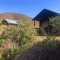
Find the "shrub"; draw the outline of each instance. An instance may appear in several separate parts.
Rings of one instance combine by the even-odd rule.
[[[49,20],[49,25],[53,26],[52,27],[51,29],[52,35],[60,35],[60,16],[57,16]]]
[[[26,51],[21,55],[16,57],[15,60],[60,60],[60,41],[54,41],[56,40],[51,41],[53,40],[49,41],[51,40],[45,42],[44,40],[44,43],[42,42],[37,43],[37,45],[35,45],[31,48]]]
[[[17,25],[13,27],[11,26],[10,28],[8,25],[8,27],[4,32],[2,35],[2,36],[6,37],[3,39],[10,40],[14,43],[17,44],[15,45],[16,47],[12,46],[14,47],[10,49],[7,50],[9,51],[5,53],[4,52],[3,57],[5,60],[10,59],[10,60],[14,58],[18,53],[21,53],[25,50],[30,47],[31,44],[29,43],[32,43],[32,37],[35,35],[33,34],[34,32],[32,28],[32,22],[28,20],[24,20],[26,19],[19,21],[18,25]],[[16,46],[17,45],[18,45],[18,47]]]

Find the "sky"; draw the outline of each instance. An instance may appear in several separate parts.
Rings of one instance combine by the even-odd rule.
[[[0,0],[0,13],[8,12],[19,13],[29,16],[33,18],[34,17],[43,9],[49,9],[60,13],[60,0]]]

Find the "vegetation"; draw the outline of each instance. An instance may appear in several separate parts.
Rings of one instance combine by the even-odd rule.
[[[27,49],[32,47],[33,39],[34,35],[36,34],[35,30],[32,29],[32,25],[33,26],[31,21],[27,19],[23,18],[23,19],[19,21],[18,25],[14,26],[12,26],[8,25],[8,28],[4,29],[3,32],[0,36],[0,46],[2,47],[3,44],[7,42],[6,41],[11,41],[12,42],[12,46],[10,48],[8,47],[6,51],[6,47],[3,51],[3,53],[1,53],[0,60],[11,60],[18,54],[22,55],[21,54],[23,53],[24,54],[23,52],[29,50]],[[45,47],[50,48],[56,48],[57,46],[57,42],[55,38],[55,36],[48,36],[46,40],[42,42],[39,42],[37,46],[39,46],[39,48],[42,47],[47,48]],[[60,26],[59,27],[60,24],[57,24],[59,21],[60,17],[56,17],[50,20],[50,24],[54,27],[58,29],[56,30],[59,30]],[[7,43],[9,44],[11,42]],[[56,22],[57,20],[58,22]],[[17,60],[18,60],[18,59],[17,58]]]
[[[3,41],[8,41],[8,40],[12,41],[13,45],[14,46],[10,46],[14,48],[7,49],[9,50],[6,52],[6,56],[4,52],[3,56],[5,56],[2,58],[8,58],[5,60],[10,59],[11,60],[11,56],[13,58],[16,54],[20,53],[20,50],[22,54],[23,50],[27,49],[28,47],[29,49],[29,45],[32,45],[29,43],[32,43],[33,32],[34,32],[32,29],[32,25],[31,21],[29,21],[24,19],[20,21],[18,25],[14,26],[10,26],[6,29],[4,31],[0,37],[1,37],[0,40],[1,46]],[[7,57],[10,56],[9,58]],[[9,44],[9,43],[8,42],[8,44]],[[8,46],[8,48],[9,48],[9,47]],[[2,59],[1,58],[1,60],[2,60]]]
[[[51,60],[58,60],[56,59],[60,60],[60,41],[55,40],[57,41],[53,40],[48,40],[50,41],[45,41],[37,43],[37,45],[35,45],[31,48],[26,51],[21,55],[16,57],[15,60],[48,60],[46,59]]]
[[[51,26],[51,30],[50,28],[52,35],[56,35],[54,36],[59,35],[60,35],[60,16],[57,16],[55,17],[51,19],[50,18],[49,25]]]
[[[16,57],[15,60],[47,60],[48,59],[48,60],[57,60],[58,59],[59,60],[60,59],[59,54],[60,54],[60,51],[59,51],[60,50],[60,41],[57,40],[55,39],[56,36],[54,35],[53,36],[49,36],[48,34],[47,39],[43,40],[42,42],[38,42],[37,45],[35,45],[33,47],[24,52],[22,55]],[[60,19],[60,17],[56,17],[50,20],[49,25],[52,25],[55,30],[55,28],[60,28],[58,25],[60,25],[60,24],[58,24],[59,20],[58,19]],[[54,22],[54,21],[58,21],[58,22]],[[56,29],[59,30],[59,29]],[[58,52],[56,53],[56,52]],[[55,19],[56,19],[56,20]],[[58,26],[58,27],[57,26]],[[59,58],[59,59],[58,58]]]

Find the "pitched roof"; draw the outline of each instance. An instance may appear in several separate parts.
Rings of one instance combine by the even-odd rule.
[[[33,18],[33,20],[38,20],[36,21],[42,20],[40,21],[44,20],[48,20],[49,18],[50,17],[54,16],[52,17],[59,16],[60,16],[60,14],[53,11],[47,9],[43,9],[38,15]]]

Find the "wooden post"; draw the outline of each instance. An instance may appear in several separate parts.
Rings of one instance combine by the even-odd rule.
[[[35,19],[34,21],[34,28],[35,26]]]

